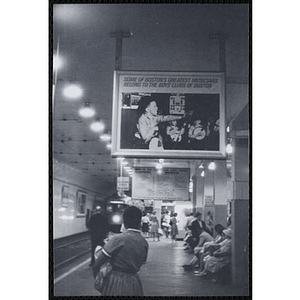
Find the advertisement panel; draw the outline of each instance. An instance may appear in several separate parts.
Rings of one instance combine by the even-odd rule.
[[[137,157],[157,157],[162,158],[167,157],[198,158],[225,158],[225,107],[224,84],[224,73],[153,72],[115,71],[114,80],[113,122],[112,135],[112,156]]]

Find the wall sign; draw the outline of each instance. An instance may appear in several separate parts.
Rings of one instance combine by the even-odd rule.
[[[134,169],[132,180],[132,199],[151,200],[180,200],[187,201],[189,198],[189,169],[176,169],[170,168],[162,170],[161,174],[158,174],[156,169],[152,168],[142,167],[138,167]]]
[[[63,185],[62,187],[61,202],[61,206],[64,207],[68,207],[69,195],[69,186]]]
[[[85,217],[86,209],[87,193],[84,191],[79,190],[77,191],[76,204],[76,209],[77,207],[76,213],[77,217]]]
[[[117,190],[120,191],[129,191],[129,177],[117,177]]]
[[[137,157],[152,157],[163,158],[167,157],[198,158],[225,158],[225,141],[226,131],[225,116],[224,73],[151,72],[115,71],[114,78],[114,85],[112,141],[112,156]]]
[[[214,200],[213,196],[205,196],[205,206],[214,206]]]

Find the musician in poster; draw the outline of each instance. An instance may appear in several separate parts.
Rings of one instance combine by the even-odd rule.
[[[138,110],[140,115],[138,119],[137,127],[137,131],[135,134],[136,144],[142,146],[143,144],[149,148],[147,149],[154,150],[164,150],[162,136],[159,130],[159,124],[163,122],[173,121],[178,120],[183,118],[182,116],[172,115],[158,115],[158,107],[154,97],[152,96],[146,96],[148,97],[143,97],[140,101]]]

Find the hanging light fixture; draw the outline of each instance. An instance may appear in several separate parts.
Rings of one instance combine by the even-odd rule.
[[[228,154],[232,154],[233,150],[233,149],[230,143],[229,144],[228,143],[226,147],[226,151]]]
[[[82,106],[79,110],[79,115],[82,117],[86,118],[93,117],[95,114],[95,110],[92,108],[90,103],[89,102],[85,102],[83,108]]]
[[[83,91],[81,87],[77,84],[73,82],[71,83],[69,83],[64,89],[63,94],[68,98],[72,99],[76,99],[80,98],[83,94]]]
[[[208,167],[210,170],[215,170],[216,166],[214,162],[211,162]]]
[[[108,130],[105,130],[101,136],[100,134],[100,139],[107,142],[111,140],[111,136]]]
[[[189,184],[189,192],[192,193],[193,191],[193,181],[194,180],[190,179]]]
[[[96,131],[94,132],[99,132],[103,131],[105,127],[104,123],[97,118],[90,126],[91,130]]]
[[[156,169],[159,170],[161,170],[163,167],[161,163],[157,163],[156,165]]]

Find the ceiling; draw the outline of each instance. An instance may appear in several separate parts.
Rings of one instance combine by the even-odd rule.
[[[113,73],[115,69],[116,39],[109,35],[114,32],[123,32],[130,33],[130,37],[123,39],[122,62],[122,70],[194,71],[219,71],[218,40],[209,38],[211,34],[222,33],[228,35],[228,39],[226,51],[232,54],[227,56],[227,76],[244,79],[248,77],[248,6],[241,4],[227,5],[211,4],[59,4],[53,4],[50,40],[50,53],[59,56],[63,64],[53,75],[54,88],[52,105],[53,111],[52,146],[54,163],[64,163],[89,176],[93,181],[102,182],[111,186],[116,186],[116,179],[120,171],[116,158],[112,158],[106,142],[100,141],[100,134],[94,132],[89,128],[94,118],[81,118],[78,113],[79,108],[86,102],[90,102],[96,111],[96,117],[104,122],[106,129],[111,130],[112,122]],[[69,81],[76,81],[83,89],[83,96],[77,100],[67,99],[63,94],[63,88]],[[232,95],[228,101],[228,120],[232,120],[245,105]],[[196,164],[196,161],[183,161],[188,164]],[[174,164],[174,159],[165,162]]]

